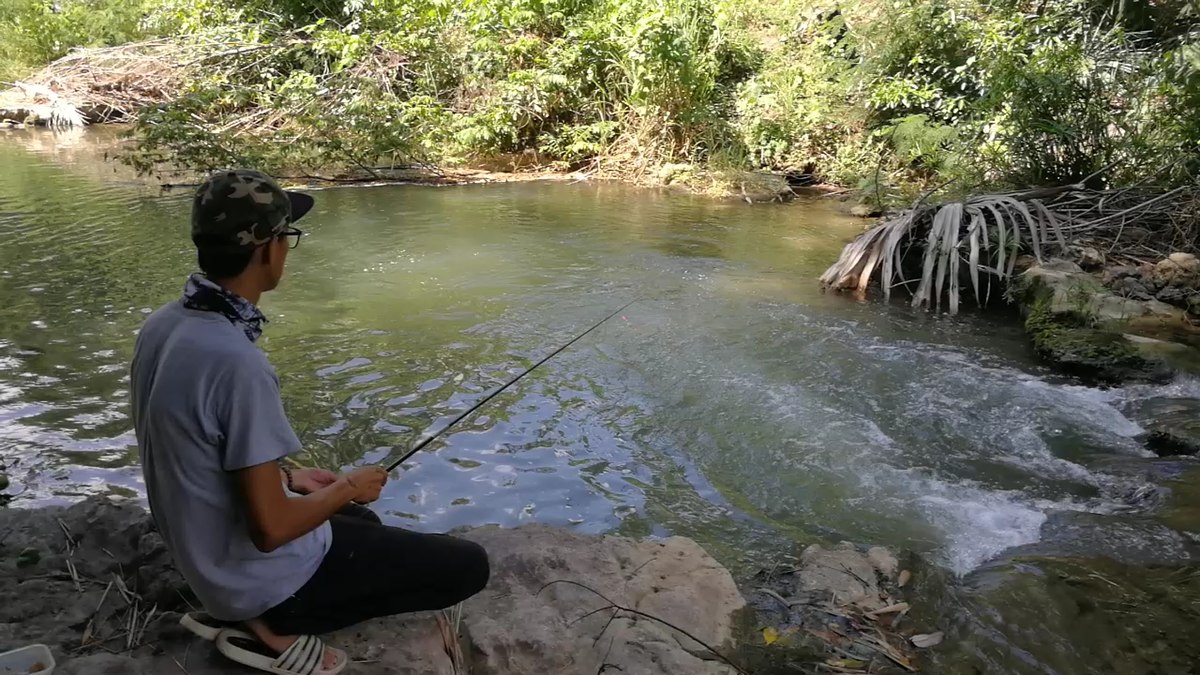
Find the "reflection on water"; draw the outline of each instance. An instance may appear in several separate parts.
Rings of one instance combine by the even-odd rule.
[[[1117,461],[1140,461],[1139,428],[1121,413],[1130,392],[1103,392],[1053,380],[1030,362],[1024,338],[1009,320],[969,315],[954,320],[820,293],[814,279],[860,226],[820,200],[765,206],[728,205],[607,185],[511,184],[446,188],[392,187],[320,190],[282,288],[263,302],[271,322],[262,343],[281,375],[288,409],[312,463],[341,467],[396,458],[424,431],[439,428],[493,388],[629,299],[641,300],[405,464],[377,507],[390,521],[424,529],[537,521],[597,531],[678,533],[696,537],[735,569],[817,537],[839,537],[917,549],[951,572],[965,573],[1008,548],[1037,543],[1051,514],[1078,513],[1101,519],[1129,509],[1121,497],[1145,481],[1136,471],[1108,470]],[[0,138],[0,159],[24,169],[0,174],[0,455],[10,465],[17,505],[47,504],[105,491],[142,494],[126,407],[126,369],[135,333],[147,312],[177,295],[193,263],[186,233],[188,194],[149,187],[99,161],[104,135],[81,136],[66,150],[35,133]]]

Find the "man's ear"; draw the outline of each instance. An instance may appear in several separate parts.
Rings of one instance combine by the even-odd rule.
[[[260,262],[264,265],[271,265],[271,260],[272,250],[276,242],[276,238],[272,238],[267,244],[259,247]]]

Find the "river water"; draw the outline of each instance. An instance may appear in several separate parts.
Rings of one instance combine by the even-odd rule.
[[[262,344],[281,375],[286,406],[313,463],[340,468],[397,457],[424,431],[439,427],[494,387],[628,300],[640,300],[407,463],[375,507],[392,523],[427,530],[491,523],[543,522],[595,533],[684,534],[698,540],[740,575],[811,542],[846,539],[915,550],[956,580],[1013,550],[1066,549],[1128,557],[1187,558],[1188,541],[1181,533],[1127,525],[1117,545],[1101,535],[1139,511],[1129,498],[1157,468],[1135,438],[1142,428],[1126,414],[1129,402],[1156,392],[1138,389],[1101,391],[1054,377],[1037,365],[1015,321],[1002,313],[951,318],[820,292],[815,279],[861,226],[821,199],[751,207],[609,185],[520,182],[493,186],[336,188],[319,191],[281,288],[262,302],[270,321]],[[127,409],[127,367],[138,326],[150,310],[178,296],[193,260],[187,235],[189,191],[160,191],[103,159],[112,135],[94,132],[57,139],[46,133],[12,132],[0,143],[0,294],[0,461],[8,463],[14,507],[64,503],[95,493],[143,494]],[[1175,392],[1193,393],[1188,381],[1170,385]]]

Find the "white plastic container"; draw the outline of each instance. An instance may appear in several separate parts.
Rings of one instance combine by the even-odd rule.
[[[0,654],[0,675],[51,675],[55,668],[55,661],[51,652],[48,647],[42,644],[35,644]],[[40,670],[33,669],[40,666]]]

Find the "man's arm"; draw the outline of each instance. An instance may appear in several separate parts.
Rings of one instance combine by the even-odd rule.
[[[269,552],[316,529],[350,501],[370,502],[377,498],[387,476],[386,471],[379,467],[361,468],[323,488],[301,497],[287,497],[280,479],[280,470],[277,462],[269,462],[237,470],[237,476],[246,504],[251,539],[260,551]]]
[[[222,363],[217,410],[225,440],[222,450],[222,468],[234,476],[242,494],[250,536],[258,549],[269,552],[314,530],[350,501],[374,501],[386,479],[386,471],[379,467],[359,469],[323,488],[299,498],[291,498],[285,493],[278,460],[300,450],[301,444],[287,419],[280,394],[278,378],[260,353],[251,352]]]

